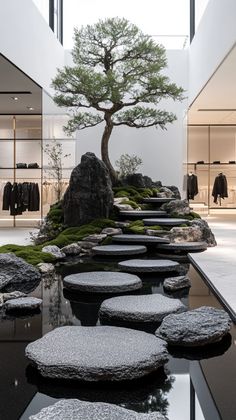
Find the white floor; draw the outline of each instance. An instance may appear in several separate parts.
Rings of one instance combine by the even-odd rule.
[[[236,214],[220,214],[222,215],[209,216],[205,218],[208,222],[217,240],[217,247],[209,248],[203,253],[190,254],[191,260],[194,266],[200,271],[204,273],[204,277],[208,280],[217,293],[221,295],[222,301],[226,303],[232,313],[233,318],[236,320]]]
[[[37,231],[37,229],[31,228],[0,228],[0,246],[7,244],[26,245],[28,245],[32,243],[30,233],[31,232],[33,233]]]

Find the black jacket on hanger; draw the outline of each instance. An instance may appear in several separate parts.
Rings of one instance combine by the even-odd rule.
[[[11,195],[12,185],[10,182],[7,182],[4,188],[3,193],[3,201],[2,210],[9,210],[10,206],[10,199]]]
[[[13,183],[7,182],[4,188],[3,195],[3,203],[2,210],[10,210],[10,214],[14,216],[21,214],[28,209],[30,211],[38,211],[40,207],[40,198],[39,187],[37,183],[31,183],[27,182],[23,183]]]
[[[214,197],[214,203],[217,203],[217,198],[219,197],[225,199],[223,198],[228,197],[227,184],[227,180],[226,176],[222,173],[220,173],[215,179],[212,192],[212,196]]]
[[[194,174],[188,174],[187,177],[187,199],[194,199],[194,196],[198,194],[198,183],[197,176]]]

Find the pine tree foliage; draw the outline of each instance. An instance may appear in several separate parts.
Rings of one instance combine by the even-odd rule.
[[[53,86],[56,92],[54,99],[57,105],[67,107],[72,110],[72,116],[66,128],[68,133],[105,123],[101,146],[102,158],[110,171],[111,175],[115,178],[115,172],[109,159],[108,148],[108,142],[114,127],[121,125],[136,128],[154,127],[166,128],[166,124],[175,121],[176,117],[173,113],[158,109],[159,102],[163,99],[183,100],[183,89],[170,81],[162,72],[167,65],[164,47],[156,43],[150,36],[146,35],[136,26],[125,19],[117,18],[109,18],[92,25],[87,25],[79,30],[75,29],[73,55],[74,67],[67,66],[59,71],[53,81]]]

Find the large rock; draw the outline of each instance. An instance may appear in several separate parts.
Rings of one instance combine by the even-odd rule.
[[[163,283],[163,287],[166,291],[171,292],[175,292],[175,291],[191,287],[191,283],[189,278],[186,274],[185,276],[178,276],[174,277],[166,278]]]
[[[180,314],[172,314],[167,316],[162,322],[161,326],[157,329],[156,334],[159,337],[165,340],[169,345],[184,346],[200,346],[218,342],[230,331],[231,321],[229,315],[223,310],[210,307],[202,307]]]
[[[112,185],[108,170],[103,162],[94,155],[96,154],[88,152],[82,156],[80,164],[72,170],[69,186],[64,196],[63,204],[64,212],[64,223],[69,226],[77,226],[88,223],[95,219],[108,217],[113,207],[113,196]]]
[[[62,248],[61,247],[61,252],[63,252],[66,256],[69,255],[69,256],[78,255],[80,254],[81,248],[77,243],[72,243],[68,245],[67,245]]]
[[[182,242],[201,242],[202,240],[202,234],[201,230],[199,226],[189,226],[187,227],[174,227],[170,230],[170,234],[169,237],[171,242],[179,243]]]
[[[23,284],[31,289],[31,285],[33,289],[35,284],[35,283],[39,282],[41,277],[39,272],[33,265],[29,264],[22,259],[11,253],[4,254],[0,254],[0,290],[9,291],[9,292],[17,290],[22,291],[21,285]]]
[[[150,294],[152,295],[128,296],[124,296],[114,297],[103,301],[99,311],[99,318],[103,321],[108,321],[109,323],[113,321],[121,321],[141,323],[157,323],[162,321],[164,317],[172,313],[178,313],[186,311],[187,308],[180,300],[169,298],[160,294]]]
[[[77,379],[85,381],[115,381],[128,380],[138,378],[158,369],[168,361],[168,354],[166,348],[166,343],[152,335],[144,332],[124,328],[105,326],[90,327],[70,326],[55,329],[34,342],[30,343],[26,348],[26,355],[37,367],[42,376],[51,378],[70,379]]]
[[[181,196],[179,190],[176,186],[172,185],[171,186],[167,186],[165,187],[172,191],[173,195],[173,197],[175,197],[177,199],[181,199]]]
[[[52,405],[41,410],[38,414],[30,416],[29,420],[102,420],[168,420],[161,413],[155,412],[146,414],[128,410],[122,407],[102,402],[95,402],[95,403],[73,399],[64,400],[59,401]]]
[[[177,199],[166,203],[165,203],[161,206],[161,210],[167,211],[166,212],[171,215],[172,214],[183,216],[181,215],[187,215],[190,213],[190,209],[188,200],[184,199],[184,200]]]
[[[64,278],[63,281],[64,286],[68,289],[88,293],[123,293],[139,289],[142,287],[142,282],[138,276],[134,275],[125,273],[104,271],[94,271],[90,272],[87,272],[72,274]]]
[[[150,177],[143,175],[140,173],[133,173],[135,174],[130,174],[126,176],[121,179],[121,183],[124,185],[132,186],[136,188],[157,188],[162,186],[162,185],[160,181],[154,182]]]
[[[4,309],[6,309],[6,311],[33,311],[39,308],[41,308],[40,307],[42,303],[42,299],[40,299],[33,297],[22,297],[20,298],[12,299],[5,302]]]
[[[194,227],[198,227],[201,231],[201,241],[203,241],[207,243],[208,247],[212,247],[217,245],[217,243],[215,239],[215,237],[208,224],[206,220],[200,219],[195,219],[189,224]]]
[[[47,253],[51,255],[57,259],[62,259],[66,257],[66,255],[58,246],[54,245],[48,245],[42,248],[42,252]]]

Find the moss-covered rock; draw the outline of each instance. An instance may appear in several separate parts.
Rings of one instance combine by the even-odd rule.
[[[29,246],[19,245],[9,244],[0,247],[0,253],[7,253],[11,252],[15,254],[17,257],[20,257],[30,264],[35,265],[42,262],[50,263],[55,261],[55,258],[51,255],[47,253],[42,252],[40,246],[28,245]]]

